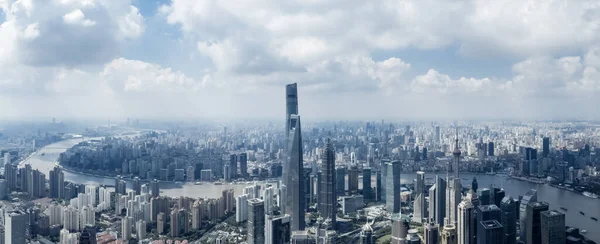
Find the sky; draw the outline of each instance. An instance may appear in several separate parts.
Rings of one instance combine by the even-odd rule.
[[[313,120],[334,119],[425,119],[429,120],[494,119],[600,119],[600,110],[596,108],[600,101],[600,1],[510,0],[505,1],[473,0],[454,1],[406,0],[245,0],[0,0],[0,119],[45,118],[155,118],[280,119],[285,117],[285,84],[297,82],[299,89],[299,111],[302,117]]]

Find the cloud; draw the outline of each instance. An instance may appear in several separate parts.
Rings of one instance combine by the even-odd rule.
[[[63,21],[67,24],[73,25],[77,25],[86,26],[84,27],[92,26],[96,24],[96,22],[88,19],[85,19],[85,15],[84,14],[80,9],[76,9],[69,13],[64,15],[63,17]]]
[[[5,20],[1,25],[0,32],[0,39],[4,50],[0,52],[0,63],[10,63],[39,66],[51,66],[60,65],[73,66],[93,64],[101,64],[118,56],[123,41],[141,36],[144,29],[144,20],[135,7],[131,6],[129,1],[98,1],[92,0],[82,1],[60,0],[38,1],[16,0],[6,0],[1,5]]]

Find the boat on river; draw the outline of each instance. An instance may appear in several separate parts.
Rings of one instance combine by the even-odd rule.
[[[596,194],[589,192],[585,191],[584,193],[583,191],[583,195],[590,198],[597,199],[599,196]]]
[[[597,221],[599,220],[595,217],[591,217],[592,220]]]
[[[585,213],[581,211],[579,212],[581,215],[585,215]]]
[[[560,207],[561,210],[568,211],[568,209],[564,207]]]

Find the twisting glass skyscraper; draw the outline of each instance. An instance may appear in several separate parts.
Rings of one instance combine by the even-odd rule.
[[[335,152],[332,144],[328,138],[323,155],[320,194],[321,195],[320,206],[319,211],[321,212],[321,216],[326,219],[330,218],[333,226],[335,226],[336,220],[336,212],[337,200],[335,188]]]
[[[297,83],[286,85],[286,141],[285,146],[286,158],[283,169],[283,185],[285,185],[287,190],[287,196],[285,205],[286,213],[290,215],[291,219],[291,231],[303,230],[305,226],[305,195],[304,184],[300,184],[303,180],[303,158],[300,119],[298,112]]]

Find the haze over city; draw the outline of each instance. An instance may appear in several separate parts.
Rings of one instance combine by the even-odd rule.
[[[600,34],[597,1],[379,1],[196,1],[192,0],[154,1],[131,0],[115,1],[49,1],[5,0],[0,3],[0,37],[2,48],[0,52],[0,107],[2,119],[45,118],[124,118],[128,117],[181,118],[280,118],[284,98],[281,93],[284,84],[297,82],[303,98],[300,102],[303,115],[311,119],[537,119],[598,119],[600,115],[595,106],[599,101]]]

